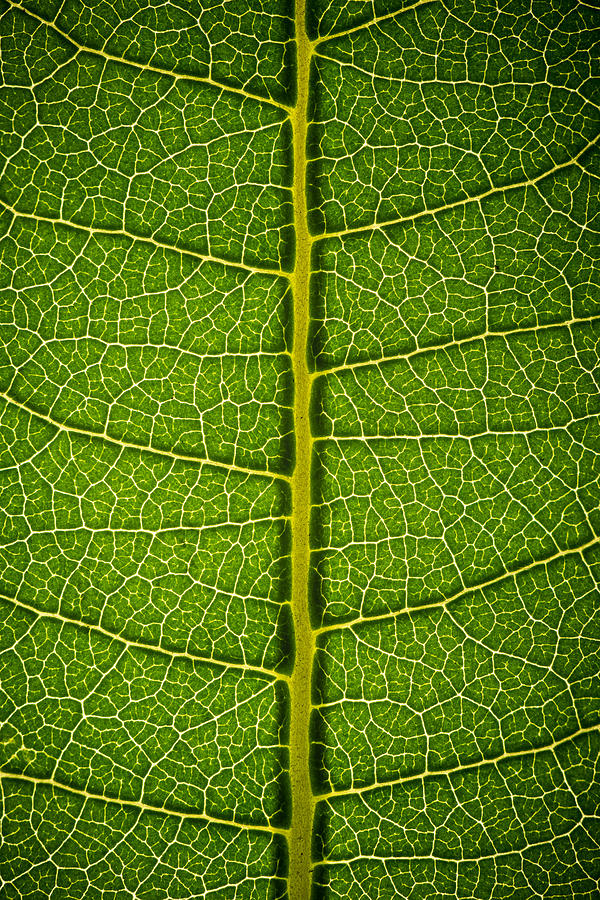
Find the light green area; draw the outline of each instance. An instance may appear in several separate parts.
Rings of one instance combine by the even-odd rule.
[[[315,647],[308,600],[311,562],[310,541],[312,437],[310,423],[311,380],[307,348],[310,320],[310,288],[312,240],[308,228],[305,184],[303,175],[306,168],[307,111],[309,99],[309,72],[311,61],[311,49],[303,28],[298,28],[297,36],[298,58],[298,98],[292,118],[294,130],[295,169],[294,200],[296,231],[296,259],[292,286],[294,297],[294,410],[296,445],[296,462],[292,485],[292,521],[293,541],[292,564],[292,606],[294,617],[295,659],[293,675],[290,684],[291,715],[290,726],[290,767],[292,798],[292,817],[290,838],[289,891],[290,900],[298,900],[310,896],[312,876],[311,866],[313,822],[315,805],[311,782],[310,753],[311,686]],[[296,16],[299,23],[305,19],[305,0],[297,0]]]
[[[7,900],[392,900],[595,900],[600,889],[599,829],[600,677],[600,329],[598,10],[566,0],[369,2],[197,1],[1,0],[0,19],[0,617],[1,889]]]

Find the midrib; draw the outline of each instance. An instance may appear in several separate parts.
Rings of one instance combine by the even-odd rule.
[[[309,900],[311,885],[311,841],[314,806],[309,773],[309,724],[311,709],[310,685],[315,639],[310,623],[308,601],[310,486],[311,434],[309,416],[311,380],[307,364],[307,344],[309,320],[309,291],[311,239],[308,231],[305,182],[308,88],[311,48],[305,30],[305,0],[296,0],[297,78],[297,102],[292,114],[294,150],[294,213],[296,236],[296,258],[292,281],[294,300],[294,332],[292,356],[295,388],[294,411],[296,442],[296,464],[292,480],[292,602],[296,647],[295,665],[291,680],[290,767],[292,798],[292,819],[290,837],[290,863],[289,880],[290,900]]]

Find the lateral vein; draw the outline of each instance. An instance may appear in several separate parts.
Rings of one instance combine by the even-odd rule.
[[[403,360],[430,353],[440,352],[445,350],[495,338],[502,338],[510,336],[546,331],[556,328],[570,328],[575,325],[591,323],[600,320],[600,315],[595,314],[584,317],[573,317],[567,320],[558,321],[499,331],[487,331],[443,343],[417,347],[405,352],[352,363],[346,363],[324,369],[317,369],[310,375],[314,379],[323,376],[347,371],[365,368],[370,366],[377,367],[390,362]]]
[[[52,787],[84,798],[88,800],[106,802],[128,807],[134,807],[146,812],[152,812],[188,820],[198,820],[221,826],[227,826],[243,830],[264,832],[274,834],[287,834],[287,829],[280,828],[264,825],[244,823],[214,816],[209,814],[175,810],[150,804],[140,801],[131,799],[110,797],[104,795],[68,785],[51,778],[36,777],[16,772],[0,770],[0,778],[24,781],[32,784]]]
[[[542,560],[537,560],[519,568],[504,573],[486,581],[466,587],[448,598],[414,606],[407,606],[391,612],[370,616],[362,616],[343,622],[323,626],[315,630],[315,635],[351,628],[370,622],[384,621],[391,621],[402,615],[408,615],[429,609],[442,608],[457,601],[465,596],[485,589],[508,579],[514,579],[524,573],[539,567],[546,566],[557,560],[570,555],[581,555],[589,549],[600,544],[600,537],[596,536],[594,538],[578,547],[565,548]]]
[[[256,274],[290,278],[290,273],[277,269],[256,267],[207,254],[158,241],[153,238],[137,235],[122,229],[113,229],[97,226],[89,226],[59,217],[45,216],[34,213],[22,212],[0,199],[0,205],[16,217],[63,226],[88,233],[92,236],[99,234],[129,239],[134,242],[145,243],[160,249],[197,259],[204,262],[211,262],[226,267],[230,267]]]
[[[225,661],[214,657],[194,654],[187,651],[170,650],[161,646],[126,638],[110,630],[99,624],[65,616],[59,612],[43,610],[4,593],[0,593],[0,598],[41,618],[46,618],[59,621],[65,625],[69,625],[99,633],[111,640],[115,640],[129,648],[139,649],[160,654],[172,659],[184,659],[194,663],[206,663],[225,670],[237,670],[251,674],[264,675],[271,679],[289,681],[289,676],[265,667],[242,663]]]
[[[562,170],[577,164],[581,157],[596,145],[600,139],[599,133],[590,141],[572,158],[564,162],[560,163],[530,179],[504,185],[493,186],[480,194],[463,198],[434,208],[421,210],[414,213],[379,222],[319,234],[314,236],[315,241],[384,229],[390,226],[411,222],[429,216],[434,216],[449,210],[462,207],[475,202],[479,202],[491,196],[523,188],[531,187]]]
[[[13,0],[8,0],[11,6],[33,19],[50,28],[68,42],[79,51],[103,57],[109,61],[131,66],[141,70],[150,72],[169,77],[175,80],[191,81],[206,84],[225,92],[230,92],[251,100],[267,104],[281,109],[289,117],[291,107],[278,101],[258,95],[241,88],[225,84],[216,80],[209,76],[202,76],[177,72],[134,60],[129,60],[96,48],[79,43],[71,36],[52,21],[47,20]]]
[[[105,432],[95,432],[75,426],[65,424],[31,408],[24,403],[15,399],[5,392],[0,392],[0,398],[31,415],[48,423],[60,430],[107,442],[125,449],[131,449],[179,461],[194,463],[200,466],[212,466],[253,476],[280,479],[287,482],[291,482],[291,476],[284,474],[278,474],[265,470],[253,469],[204,457],[191,456],[122,440],[111,436]]]
[[[473,771],[486,766],[493,766],[505,760],[529,756],[552,751],[561,745],[585,735],[595,733],[600,734],[600,723],[592,726],[582,728],[547,745],[506,752],[496,757],[489,759],[483,759],[477,762],[445,769],[426,769],[420,773],[386,781],[371,785],[367,785],[356,788],[329,792],[317,795],[317,801],[325,801],[344,796],[355,795],[408,783],[427,778],[448,776],[458,773]]]
[[[312,46],[316,47],[326,41],[333,40],[377,25],[382,22],[399,16],[405,13],[425,5],[431,4],[435,0],[415,0],[417,1],[400,9],[373,18],[363,23],[336,33],[325,35],[311,42]]]

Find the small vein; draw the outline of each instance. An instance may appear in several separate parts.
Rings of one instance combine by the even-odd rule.
[[[417,220],[427,216],[434,216],[442,212],[461,207],[474,202],[479,202],[491,196],[533,186],[562,170],[577,164],[580,158],[598,143],[600,139],[600,132],[590,141],[571,159],[555,165],[551,168],[530,179],[504,185],[494,186],[480,194],[463,198],[434,208],[421,210],[417,212],[380,222],[376,222],[363,226],[358,226],[314,235],[314,240],[319,241],[377,230],[381,230],[387,227]]]
[[[288,116],[291,110],[290,106],[270,98],[266,98],[248,91],[244,89],[222,83],[209,76],[201,76],[176,72],[146,63],[123,58],[99,49],[79,43],[74,38],[64,31],[53,22],[45,19],[38,14],[26,8],[13,0],[8,0],[11,6],[45,26],[50,28],[73,46],[78,51],[100,56],[110,61],[134,67],[141,70],[151,72],[177,80],[198,82],[209,85],[220,90],[236,94],[250,100],[267,104],[280,109]]]
[[[165,534],[190,531],[199,533],[233,527],[239,529],[248,525],[254,525],[258,523],[289,522],[292,516],[287,515],[280,515],[278,516],[258,517],[254,519],[248,519],[241,521],[228,520],[204,525],[177,525],[154,529],[144,528],[107,527],[99,528],[90,527],[84,524],[76,526],[71,529],[29,529],[28,536],[41,535],[71,534],[77,532],[83,532],[91,534],[141,534],[159,536]],[[23,543],[20,537],[4,544],[4,548]]]
[[[66,625],[70,625],[99,633],[130,648],[154,652],[165,656],[171,659],[185,659],[194,663],[207,663],[226,670],[232,669],[247,673],[267,676],[270,679],[289,681],[289,676],[266,667],[226,661],[214,657],[167,649],[162,646],[126,638],[106,628],[100,624],[88,622],[65,616],[58,612],[41,610],[12,596],[0,592],[0,599],[7,601],[18,607],[36,615],[41,619],[46,618],[59,621]]]
[[[89,226],[59,217],[44,216],[36,213],[28,213],[20,211],[0,198],[0,206],[17,217],[66,227],[85,232],[92,236],[99,234],[129,239],[134,242],[145,243],[160,249],[219,265],[238,269],[255,274],[283,277],[289,280],[291,274],[279,269],[265,268],[252,266],[184,248],[158,241],[153,238],[136,235],[123,229],[113,229],[97,226]]]
[[[379,366],[385,363],[408,359],[422,354],[440,352],[450,348],[459,347],[479,341],[550,330],[554,328],[569,328],[575,325],[591,323],[600,320],[600,315],[596,314],[584,317],[573,317],[567,320],[538,324],[531,326],[495,331],[487,331],[456,340],[452,340],[442,343],[418,347],[406,352],[384,356],[374,359],[341,364],[325,369],[315,370],[311,375],[312,379],[344,371],[359,369],[371,366]]]
[[[178,453],[122,440],[111,436],[104,432],[95,432],[75,426],[64,424],[47,415],[32,409],[24,403],[15,399],[5,392],[0,392],[0,398],[29,414],[48,423],[60,430],[107,442],[125,449],[130,449],[153,454],[160,457],[166,457],[178,461],[193,463],[202,466],[212,466],[253,476],[270,478],[291,482],[291,476],[283,474],[274,473],[267,470],[253,469],[235,464],[218,461],[206,457],[202,458]]]
[[[352,857],[338,859],[325,857],[314,863],[313,867],[322,866],[348,865],[366,859],[373,861],[391,861],[436,860],[445,863],[451,862],[455,863],[476,862],[499,859],[513,855],[523,853],[537,847],[545,847],[569,836],[585,822],[586,818],[593,822],[593,817],[582,815],[575,825],[567,831],[539,841],[529,842],[519,848],[512,848],[494,853],[469,856],[453,859],[443,856],[436,856],[433,851],[428,854],[392,855],[358,854]]]
[[[152,812],[188,820],[198,820],[221,826],[227,826],[244,830],[286,835],[289,830],[272,826],[244,823],[214,816],[208,814],[174,810],[163,807],[156,806],[137,800],[110,797],[83,789],[74,787],[60,782],[55,779],[31,776],[22,773],[0,770],[0,778],[19,780],[24,781],[37,785],[52,787],[84,798],[88,800],[117,804],[121,806],[137,808],[145,812]]]
[[[486,429],[481,431],[465,432],[457,431],[453,433],[438,431],[414,433],[374,434],[338,435],[332,434],[313,437],[314,442],[331,442],[335,444],[358,442],[368,444],[377,442],[412,441],[421,442],[434,441],[439,439],[471,442],[483,437],[504,437],[538,435],[542,434],[547,435],[553,432],[562,432],[581,422],[589,422],[591,418],[598,419],[598,414],[591,414],[580,417],[572,418],[563,424],[546,427],[542,426],[526,429],[511,427],[503,431],[491,429]],[[312,549],[326,550],[332,548],[326,547]]]
[[[423,610],[442,608],[457,601],[467,595],[484,590],[491,586],[509,579],[515,579],[522,574],[535,568],[548,565],[557,560],[570,555],[581,555],[589,549],[600,544],[600,537],[596,537],[578,547],[566,548],[542,560],[538,560],[480,583],[466,587],[450,597],[414,606],[407,606],[392,612],[369,616],[360,616],[345,622],[329,624],[315,629],[315,635],[356,627],[365,623],[381,621],[391,621],[402,615],[417,613]]]
[[[437,78],[425,79],[413,79],[401,76],[384,75],[360,66],[346,59],[340,59],[323,52],[315,51],[315,55],[320,59],[335,63],[341,68],[348,68],[360,73],[372,81],[377,80],[395,84],[407,84],[416,86],[431,85],[447,85],[455,88],[468,86],[478,89],[485,87],[492,90],[505,87],[515,88],[520,86],[530,89],[539,85],[543,85],[553,90],[557,90],[576,95],[587,106],[591,106],[598,110],[598,104],[582,95],[581,90],[564,85],[551,83],[547,79],[536,81],[531,80],[521,81],[517,79],[506,81],[483,82],[470,79],[458,79],[454,80]]]
[[[430,777],[438,777],[449,776],[454,774],[473,771],[486,766],[494,766],[507,759],[512,759],[535,755],[547,752],[551,752],[560,746],[584,735],[595,733],[600,734],[600,723],[595,725],[582,728],[567,736],[559,739],[547,745],[506,752],[499,756],[491,759],[483,759],[477,762],[445,769],[426,769],[420,773],[361,787],[328,792],[316,795],[317,801],[334,799],[338,797],[362,794],[367,792],[412,782]]]

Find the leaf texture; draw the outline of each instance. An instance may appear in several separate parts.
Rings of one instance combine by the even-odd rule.
[[[0,368],[1,616],[0,692],[2,796],[1,890],[8,900],[149,900],[210,897],[240,900],[532,900],[594,900],[599,891],[600,580],[600,316],[598,11],[585,3],[460,0],[288,2],[1,0],[0,290],[2,317]]]

